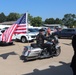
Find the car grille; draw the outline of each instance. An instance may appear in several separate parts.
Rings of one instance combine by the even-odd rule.
[[[37,36],[32,36],[30,37],[35,38]]]

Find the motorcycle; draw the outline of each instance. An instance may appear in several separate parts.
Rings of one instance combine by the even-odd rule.
[[[55,44],[54,42],[46,42],[47,44],[51,44],[52,55],[51,56],[47,50],[47,48],[45,48],[43,49],[38,47],[35,43],[30,45],[31,46],[25,46],[21,56],[20,55],[20,59],[25,61],[35,59],[40,59],[52,57],[57,56],[59,56],[61,52],[61,46],[60,48],[59,43]]]

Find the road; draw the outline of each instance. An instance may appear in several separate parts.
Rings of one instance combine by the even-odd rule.
[[[24,61],[20,60],[20,56],[22,53],[24,45],[25,46],[30,44],[18,42],[14,42],[14,45],[8,46],[0,46],[0,75],[72,75],[72,71],[70,67],[70,63],[73,55],[73,51],[72,47],[70,43],[71,43],[71,40],[69,39],[59,39],[60,44],[61,48],[61,54],[59,56],[51,58],[39,60],[40,59],[36,60],[27,62],[22,62]]]

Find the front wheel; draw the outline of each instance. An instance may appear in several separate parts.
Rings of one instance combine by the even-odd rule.
[[[28,42],[27,41],[26,37],[22,37],[21,40],[22,43]]]
[[[58,49],[57,48],[55,56],[59,56],[61,52],[61,48],[59,46]]]

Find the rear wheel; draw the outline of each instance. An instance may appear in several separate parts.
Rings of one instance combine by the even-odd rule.
[[[23,62],[27,62],[27,58],[25,56],[21,55],[20,58],[20,60],[23,60]]]
[[[22,37],[21,40],[22,43],[28,42],[27,41],[26,37]]]
[[[25,58],[22,54],[20,57],[21,60],[25,60]]]

